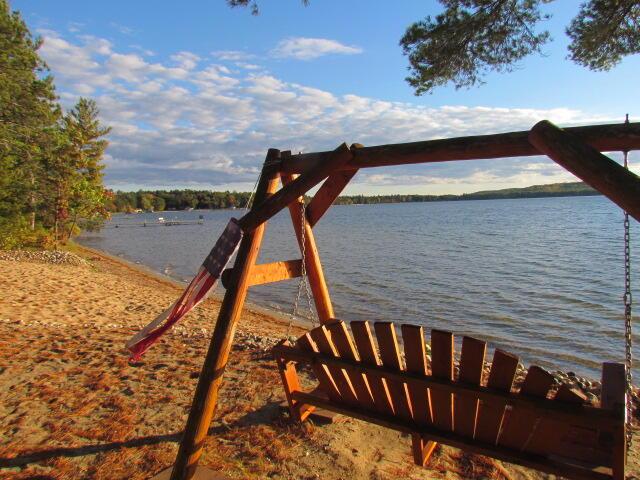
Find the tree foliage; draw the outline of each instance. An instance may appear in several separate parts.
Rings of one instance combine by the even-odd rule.
[[[97,118],[98,112],[95,103],[82,98],[74,109],[63,116],[55,92],[54,84],[46,65],[37,53],[42,41],[33,37],[19,13],[11,11],[7,0],[0,0],[0,238],[0,248],[17,247],[35,244],[46,245],[53,243],[72,232],[82,219],[95,219],[104,214],[104,192],[101,161],[107,143],[101,138],[109,131],[100,126]]]
[[[537,31],[540,23],[550,17],[541,12],[542,5],[555,0],[439,0],[445,10],[434,18],[428,16],[423,20],[409,26],[400,43],[410,62],[408,81],[418,95],[430,92],[436,87],[451,83],[457,88],[468,87],[481,83],[485,74],[491,71],[511,71],[521,59],[533,53],[541,53],[542,46],[551,39],[547,30]],[[624,56],[640,52],[640,0],[590,0],[582,5],[578,14],[567,29],[571,42],[569,46],[569,59],[593,70],[608,70],[617,64]]]
[[[537,31],[540,24],[551,17],[541,11],[545,4],[560,0],[439,0],[445,10],[434,18],[430,16],[409,26],[400,41],[404,54],[408,57],[410,74],[406,79],[417,95],[428,93],[437,87],[451,83],[458,89],[483,83],[483,77],[491,71],[508,72],[516,68],[518,62],[528,55],[542,52],[542,47],[552,39],[547,30]],[[570,39],[568,59],[592,70],[609,70],[619,63],[624,56],[640,53],[640,0],[587,0],[565,31]],[[258,0],[226,0],[230,7],[248,7],[255,16],[259,13]],[[309,0],[303,0],[303,5],[309,5]]]
[[[609,70],[621,61],[622,57],[640,52],[640,0],[593,0],[582,5],[579,13],[573,20],[567,29],[567,33],[573,42],[569,45],[569,57],[575,62],[593,70]]]

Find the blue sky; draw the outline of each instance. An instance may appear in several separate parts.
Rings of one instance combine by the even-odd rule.
[[[343,141],[370,145],[529,128],[543,117],[564,125],[619,121],[626,112],[640,116],[640,99],[633,78],[640,74],[640,57],[629,57],[611,72],[594,73],[567,61],[565,27],[578,10],[579,0],[557,0],[546,8],[554,16],[546,25],[555,41],[545,47],[545,56],[525,59],[514,73],[488,75],[484,86],[468,90],[442,89],[418,98],[405,81],[407,62],[397,42],[409,24],[441,9],[435,0],[389,2],[312,0],[307,8],[295,0],[262,0],[260,16],[252,16],[247,8],[230,9],[223,0],[95,2],[79,1],[13,0],[12,7],[21,11],[30,27],[45,39],[42,53],[54,73],[63,105],[72,105],[81,94],[97,99],[104,122],[114,127],[106,160],[106,183],[115,189],[182,188],[250,189],[268,147],[307,151],[331,149]],[[368,170],[359,174],[349,193],[415,192],[420,193],[452,193],[573,180],[547,159],[537,158],[457,163]]]

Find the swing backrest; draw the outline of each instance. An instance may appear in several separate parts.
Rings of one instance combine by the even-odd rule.
[[[425,463],[436,442],[571,478],[623,479],[626,455],[624,414],[625,396],[625,368],[622,364],[605,363],[603,368],[601,402],[599,406],[590,405],[585,395],[567,385],[558,385],[554,376],[540,367],[532,366],[524,373],[517,356],[496,349],[490,367],[485,362],[486,342],[470,337],[463,337],[459,362],[455,362],[454,335],[447,331],[431,330],[431,345],[425,343],[423,328],[415,325],[401,325],[402,351],[398,343],[394,323],[378,322],[372,326],[367,322],[350,322],[351,333],[344,322],[336,321],[312,330],[298,339],[295,346],[283,342],[274,348],[292,415],[301,421],[319,407],[412,434],[414,441],[414,457],[417,463]],[[299,363],[309,365],[317,380],[317,388],[311,393],[301,390],[295,367]],[[513,385],[519,371],[525,376],[516,392]],[[424,450],[424,442],[431,442],[429,453]]]

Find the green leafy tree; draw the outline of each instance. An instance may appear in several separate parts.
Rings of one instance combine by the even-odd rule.
[[[408,57],[410,74],[406,79],[417,95],[431,92],[434,88],[451,83],[457,88],[473,86],[482,83],[484,75],[491,71],[506,72],[513,70],[519,61],[531,54],[542,53],[542,48],[551,38],[548,30],[537,31],[541,22],[550,18],[540,10],[544,4],[562,0],[438,0],[445,10],[434,18],[430,16],[409,26],[400,41],[404,54]],[[592,70],[609,70],[619,63],[624,56],[640,53],[640,0],[588,0],[581,5],[578,13],[565,31],[570,39],[568,59]],[[226,0],[231,7],[248,7],[254,15],[259,13],[258,0]],[[303,0],[303,5],[308,5],[308,0]]]
[[[435,87],[451,83],[457,88],[468,87],[481,83],[484,75],[491,71],[511,71],[519,60],[533,53],[541,53],[541,47],[551,39],[547,30],[537,31],[540,23],[550,17],[541,12],[541,6],[554,0],[439,0],[445,10],[434,18],[429,16],[409,27],[400,42],[404,52],[408,57],[410,74],[407,80],[418,95],[432,91]],[[618,64],[623,57],[640,52],[640,0],[590,0],[581,5],[579,12],[566,30],[571,40],[569,47],[569,59],[592,70],[607,70]]]
[[[165,209],[166,203],[163,197],[159,196],[154,196],[152,202],[154,211],[164,211]]]

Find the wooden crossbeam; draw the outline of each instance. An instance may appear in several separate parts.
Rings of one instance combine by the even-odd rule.
[[[327,177],[334,171],[338,170],[352,158],[352,154],[347,145],[343,143],[335,150],[331,154],[324,163],[318,165],[301,175],[265,200],[255,205],[251,211],[237,221],[245,233],[250,232],[269,219],[314,187]]]
[[[613,160],[603,154],[579,137],[571,133],[570,129],[561,129],[545,120],[536,124],[530,131],[529,140],[539,151],[547,155],[556,162],[607,197],[626,211],[640,222],[640,177],[629,171]]]
[[[339,168],[345,170],[407,164],[426,163],[461,160],[473,160],[540,155],[540,151],[528,141],[529,131],[521,131],[497,134],[441,139],[407,143],[365,147],[355,151],[352,159]],[[582,126],[563,129],[599,151],[628,151],[640,149],[640,123]],[[287,173],[303,173],[327,161],[333,152],[316,152],[293,155],[282,160],[281,171]]]
[[[330,175],[316,193],[307,207],[307,221],[313,228],[321,218],[331,206],[336,199],[355,175],[359,169],[352,169],[334,172]],[[355,144],[350,147],[352,151],[358,148],[362,148],[361,144]]]
[[[291,260],[261,264],[257,264],[252,267],[248,282],[248,287],[252,286],[276,282],[290,279],[300,277],[302,273],[302,259]],[[224,270],[221,277],[222,284],[226,288],[233,284],[234,276],[237,272],[236,267]]]

